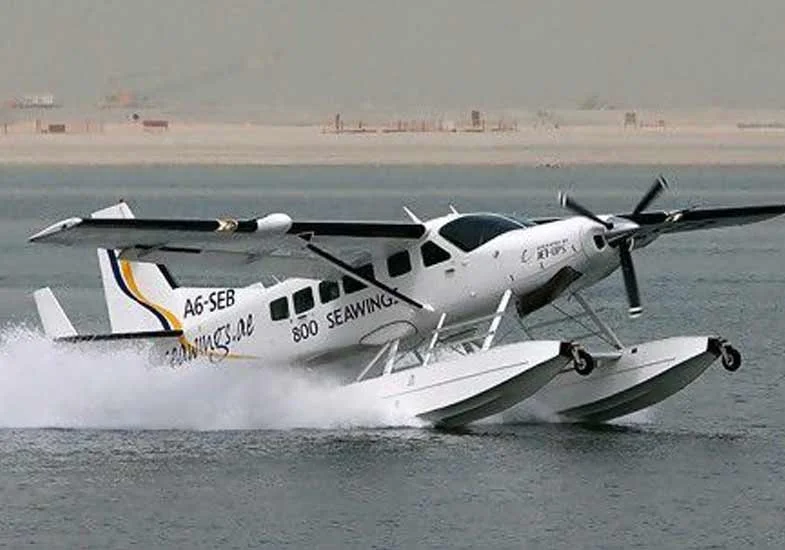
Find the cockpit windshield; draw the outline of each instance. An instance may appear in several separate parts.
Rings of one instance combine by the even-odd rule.
[[[465,252],[469,252],[488,242],[498,236],[510,231],[527,227],[525,223],[506,217],[494,214],[472,214],[462,216],[445,224],[440,228],[439,233],[443,238]]]
[[[512,213],[514,214],[505,214],[505,218],[506,217],[521,224],[522,226],[527,227],[533,227],[539,225],[530,219],[518,214]]]

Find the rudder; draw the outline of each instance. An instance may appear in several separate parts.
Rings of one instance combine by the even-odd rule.
[[[155,264],[123,260],[118,257],[118,251],[98,248],[97,252],[107,308],[112,332],[167,331],[182,329],[182,324],[174,313],[176,301],[174,290],[177,286],[166,268]],[[92,218],[134,218],[133,213],[126,203],[122,202],[92,213]]]

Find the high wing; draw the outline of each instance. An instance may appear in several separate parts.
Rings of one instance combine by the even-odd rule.
[[[736,207],[706,208],[690,208],[682,210],[654,212],[643,212],[635,214],[621,214],[616,216],[626,218],[643,227],[658,226],[662,228],[664,232],[677,232],[711,228],[733,226],[759,222],[785,213],[785,203],[776,205],[767,205]]]
[[[636,249],[648,245],[662,234],[744,225],[763,221],[780,215],[785,214],[785,203],[776,205],[766,205],[735,207],[703,208],[692,208],[670,211],[645,212],[613,215],[609,219],[619,218],[633,222],[639,227],[623,232],[624,238],[634,238]]]
[[[261,270],[274,275],[329,277],[344,273],[334,262],[325,261],[314,249],[337,255],[347,265],[356,266],[376,258],[382,258],[405,248],[425,234],[425,225],[418,223],[400,223],[344,221],[295,221],[285,214],[276,213],[257,219],[152,219],[130,218],[71,218],[57,223],[31,236],[30,241],[72,246],[121,250],[121,259],[154,263],[166,263],[172,261],[213,261],[225,266],[258,262]]]
[[[767,220],[785,213],[785,204],[751,206],[706,208],[702,207],[690,208],[679,210],[600,215],[600,219],[619,225],[619,230],[609,230],[609,241],[631,238],[635,239],[635,247],[639,248],[649,244],[662,234],[744,225]],[[565,219],[560,217],[531,218],[530,221],[536,224],[545,224]]]

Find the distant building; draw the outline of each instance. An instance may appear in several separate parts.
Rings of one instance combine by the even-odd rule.
[[[103,101],[98,106],[103,109],[126,108],[140,108],[149,106],[149,102],[148,98],[129,90],[118,90],[103,97]]]
[[[169,126],[168,120],[158,119],[146,119],[142,121],[142,127],[146,130],[168,130]]]
[[[40,95],[26,95],[16,98],[14,98],[9,102],[11,107],[17,109],[30,109],[41,108],[45,109],[54,108],[60,106],[55,102],[55,98],[53,94],[42,94]]]
[[[472,128],[480,128],[481,126],[481,115],[479,110],[472,110],[471,113],[471,124]]]

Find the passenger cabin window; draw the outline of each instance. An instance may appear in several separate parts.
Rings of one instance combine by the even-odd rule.
[[[298,291],[293,294],[293,299],[295,314],[299,315],[300,314],[308,311],[314,307],[314,297],[311,287],[307,287]]]
[[[399,252],[392,255],[387,258],[387,264],[388,272],[390,277],[397,277],[410,272],[412,268],[409,252],[405,250],[400,252]]]
[[[439,229],[439,234],[446,240],[465,252],[469,252],[475,249],[500,235],[510,231],[527,227],[519,222],[502,216],[490,214],[476,214],[474,215],[465,215],[447,223]]]
[[[344,292],[347,294],[354,293],[367,287],[367,285],[349,276],[344,276],[342,280],[343,282]],[[368,263],[356,268],[357,272],[364,277],[370,279],[374,279],[374,273],[372,264]]]
[[[287,297],[282,297],[272,301],[269,306],[270,310],[271,319],[274,321],[286,319],[289,317],[289,310],[288,301]]]
[[[318,287],[321,304],[325,304],[335,300],[340,297],[340,291],[338,283],[334,281],[321,281]]]
[[[429,267],[443,262],[448,260],[452,257],[448,252],[431,241],[426,241],[421,247],[422,260],[425,267]]]

